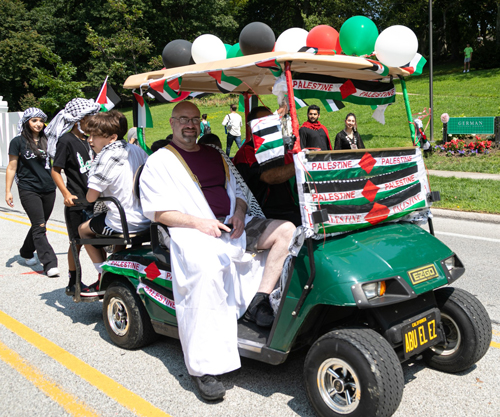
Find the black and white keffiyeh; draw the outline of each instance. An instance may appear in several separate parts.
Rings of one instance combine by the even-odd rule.
[[[98,113],[100,109],[100,104],[95,103],[93,99],[75,98],[66,104],[65,108],[58,113],[45,129],[45,133],[48,139],[48,154],[53,158],[55,155],[57,142],[60,137],[86,116],[90,115],[94,115]]]
[[[104,185],[109,185],[116,174],[116,169],[124,164],[128,157],[127,143],[123,140],[119,140],[109,144],[102,148],[101,152],[96,157],[92,163],[89,173],[89,178],[94,176]]]
[[[22,116],[18,123],[17,135],[20,135],[22,133],[23,125],[29,120],[33,118],[41,118],[44,123],[47,119],[47,115],[40,109],[35,107],[30,107],[24,111]]]

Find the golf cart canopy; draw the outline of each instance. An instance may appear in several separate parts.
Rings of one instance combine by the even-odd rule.
[[[133,75],[127,78],[123,88],[147,90],[152,82],[164,79],[170,81],[182,77],[182,82],[179,83],[178,90],[183,91],[211,93],[220,93],[221,91],[215,80],[219,81],[222,73],[224,78],[234,78],[241,81],[230,93],[247,93],[261,95],[272,94],[272,89],[275,83],[277,74],[286,62],[291,62],[291,72],[355,80],[372,81],[387,79],[394,77],[405,77],[412,74],[404,68],[386,67],[379,63],[365,58],[342,55],[316,55],[305,52],[290,53],[271,52],[258,54],[156,71]]]

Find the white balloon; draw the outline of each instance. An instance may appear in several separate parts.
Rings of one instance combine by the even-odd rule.
[[[388,28],[381,32],[376,41],[375,46],[375,53],[380,62],[388,66],[397,67],[403,66],[411,61],[417,52],[418,48],[418,41],[414,32],[406,26],[396,25]]]
[[[193,42],[191,52],[193,60],[198,64],[208,62],[222,60],[226,59],[226,49],[223,42],[217,37],[213,35],[209,34],[205,34],[196,38]]]
[[[278,38],[275,45],[275,52],[297,52],[301,48],[306,46],[306,42],[307,36],[309,32],[303,29],[299,28],[291,28],[284,31]]]

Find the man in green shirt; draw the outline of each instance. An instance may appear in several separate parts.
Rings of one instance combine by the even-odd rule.
[[[472,57],[473,50],[468,43],[467,46],[464,50],[464,68],[463,73],[468,72],[469,72],[470,68],[470,64]],[[466,71],[466,67],[467,65],[467,69]]]

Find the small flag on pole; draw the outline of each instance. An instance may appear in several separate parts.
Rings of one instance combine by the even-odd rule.
[[[427,61],[421,54],[417,53],[409,63],[401,68],[407,71],[413,76],[417,76],[422,74],[423,68],[425,65]]]
[[[134,126],[140,128],[153,128],[153,122],[148,104],[142,96],[133,92],[134,101],[133,112],[133,116]]]
[[[96,101],[101,107],[101,111],[108,111],[114,108],[117,103],[121,101],[118,95],[114,91],[111,86],[107,83],[108,77],[106,77]]]
[[[342,101],[330,99],[321,99],[322,105],[326,108],[327,112],[333,112],[338,111],[346,106],[342,103]]]

